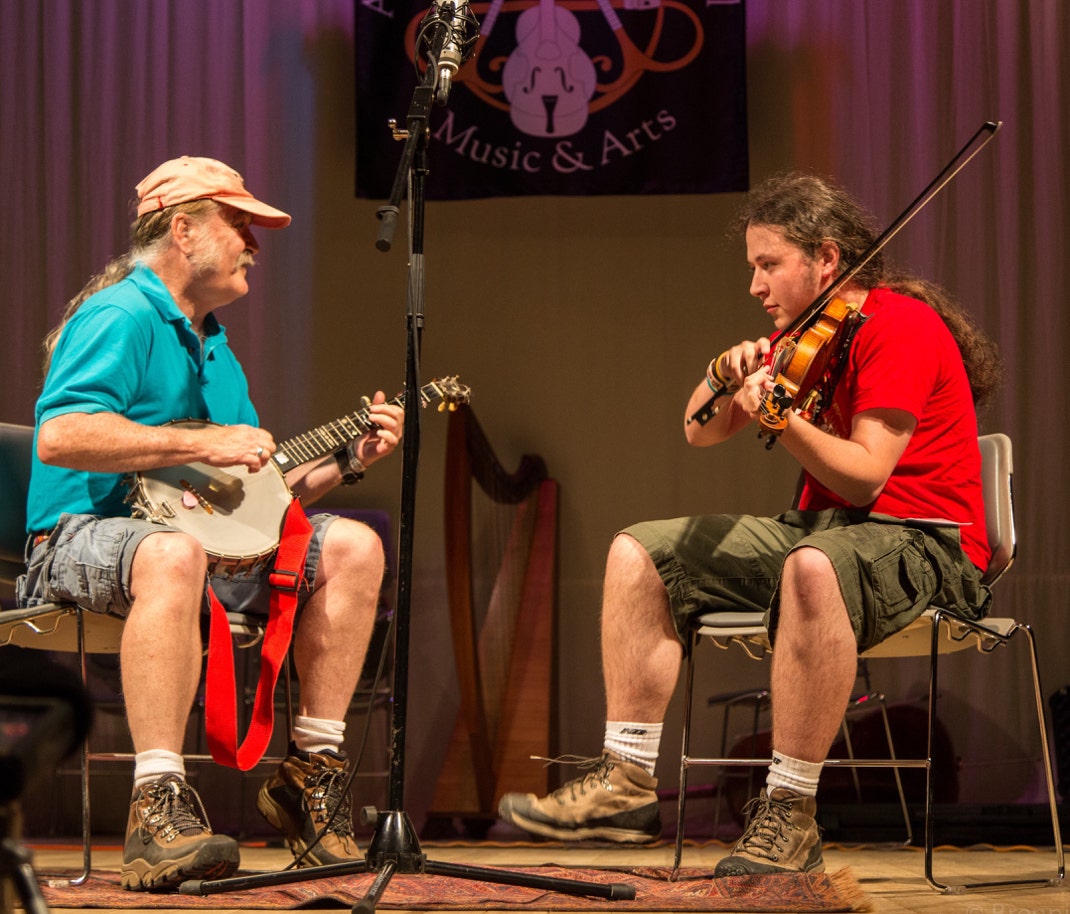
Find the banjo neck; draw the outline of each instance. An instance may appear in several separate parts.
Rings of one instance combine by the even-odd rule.
[[[370,419],[370,402],[364,397],[365,406],[361,409],[289,439],[280,442],[272,459],[283,473],[303,464],[335,452],[352,440],[376,428],[376,423]],[[455,377],[436,380],[422,386],[419,391],[420,406],[425,407],[437,399],[451,405],[466,402],[468,397],[468,389],[458,384]],[[403,392],[387,402],[394,405],[405,406],[405,396]]]
[[[226,576],[258,568],[269,562],[279,545],[281,525],[294,498],[283,477],[286,470],[339,449],[351,439],[376,428],[370,414],[370,402],[365,400],[365,408],[281,443],[269,465],[279,472],[251,472],[244,466],[221,468],[198,462],[131,474],[127,501],[131,506],[131,515],[183,531],[199,540],[209,558],[209,574]],[[451,375],[429,383],[419,390],[420,406],[442,399],[439,409],[454,408],[469,401],[470,389]],[[201,427],[213,424],[205,420],[179,420],[179,424]],[[403,393],[390,403],[404,405]]]

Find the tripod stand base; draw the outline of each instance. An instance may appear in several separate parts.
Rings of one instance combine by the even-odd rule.
[[[417,835],[407,814],[396,810],[379,812],[370,807],[362,809],[361,817],[364,824],[374,826],[375,830],[366,855],[366,861],[369,869],[377,873],[387,866],[392,865],[397,873],[408,874],[425,872],[426,858],[421,851]]]
[[[426,874],[553,891],[569,895],[596,897],[611,900],[634,900],[635,888],[627,883],[603,883],[544,876],[488,867],[480,867],[429,860],[421,851],[416,833],[407,814],[396,810],[379,812],[367,807],[361,814],[365,822],[376,826],[365,860],[348,863],[285,870],[278,872],[235,877],[219,880],[190,880],[181,884],[179,891],[183,894],[205,895],[299,882],[320,878],[375,872],[376,877],[364,897],[352,907],[353,914],[371,914],[395,874]]]
[[[48,914],[49,909],[43,898],[32,864],[31,854],[21,843],[22,811],[18,801],[13,801],[0,806],[0,908],[4,912],[14,911],[16,896],[25,914]]]
[[[494,868],[478,867],[443,862],[427,861],[424,871],[429,874],[509,885],[549,890],[564,894],[604,898],[608,900],[635,900],[635,888],[627,883],[601,883],[535,875]]]

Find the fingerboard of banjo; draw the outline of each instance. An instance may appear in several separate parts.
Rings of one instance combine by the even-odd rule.
[[[374,429],[377,425],[371,418],[370,410],[367,405],[361,409],[282,442],[273,456],[274,461],[284,471],[335,452],[352,440]],[[445,379],[441,381],[432,381],[419,389],[420,406],[426,406],[436,399],[444,399],[451,403],[467,400],[467,390],[463,389],[460,394],[451,389],[457,386],[454,379]],[[387,402],[404,407],[405,396],[404,392]]]

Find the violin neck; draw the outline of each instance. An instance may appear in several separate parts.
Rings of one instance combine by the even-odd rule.
[[[781,338],[786,339],[803,332],[814,320],[820,316],[833,299],[835,294],[846,282],[842,278],[848,274],[843,273],[832,282],[805,311],[798,316],[781,334]]]

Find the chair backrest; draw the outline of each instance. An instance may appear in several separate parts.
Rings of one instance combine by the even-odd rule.
[[[26,506],[31,464],[33,430],[30,426],[0,423],[0,581],[11,583],[25,570],[24,559],[24,549],[26,541]]]
[[[990,585],[1000,578],[1010,567],[1016,557],[1016,538],[1013,511],[1013,471],[1011,439],[1005,434],[995,433],[978,437],[982,463],[982,480],[988,542],[992,552],[992,556],[982,578],[985,583]]]

